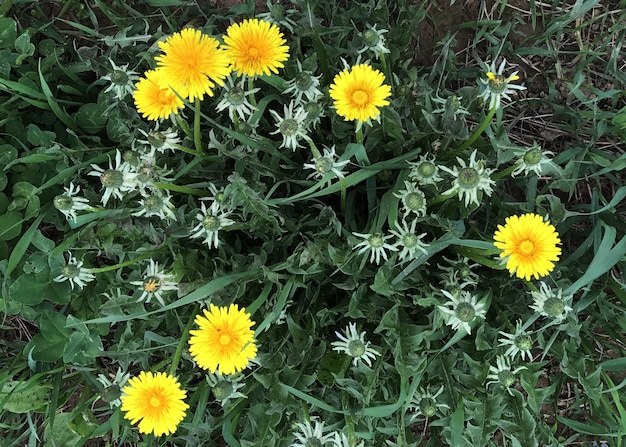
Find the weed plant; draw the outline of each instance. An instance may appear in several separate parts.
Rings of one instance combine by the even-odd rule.
[[[624,445],[626,437],[625,383],[626,284],[625,165],[626,118],[624,41],[626,18],[625,2],[475,2],[298,0],[230,5],[179,0],[120,1],[4,1],[0,7],[0,298],[3,313],[0,364],[0,444],[4,446],[196,446],[267,447]]]

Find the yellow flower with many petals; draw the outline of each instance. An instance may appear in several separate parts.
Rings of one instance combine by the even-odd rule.
[[[150,70],[143,75],[146,76],[136,83],[136,89],[133,94],[135,105],[139,113],[145,118],[152,120],[156,120],[169,117],[172,113],[177,114],[179,109],[185,106],[183,101],[175,95],[171,89],[163,84],[162,79],[162,74],[160,70]]]
[[[387,99],[391,94],[391,86],[384,84],[385,76],[379,71],[373,69],[369,64],[362,64],[351,67],[351,70],[346,69],[336,75],[330,88],[330,95],[333,100],[337,113],[348,121],[357,120],[363,122],[369,119],[377,119],[380,113],[378,108],[389,105]]]
[[[121,403],[121,410],[127,413],[123,416],[133,424],[137,424],[140,432],[146,434],[153,433],[157,436],[168,435],[175,432],[179,424],[184,418],[188,406],[184,401],[187,392],[181,389],[178,380],[174,377],[162,372],[154,374],[142,371],[139,376],[131,378],[122,390]]]
[[[494,245],[503,251],[499,256],[506,259],[506,266],[511,274],[515,273],[518,278],[524,278],[529,281],[532,275],[536,279],[548,275],[554,268],[554,262],[558,261],[561,253],[561,248],[557,246],[561,242],[554,226],[547,222],[539,215],[530,213],[519,216],[507,217],[505,226],[499,225],[494,235]]]
[[[190,331],[190,353],[200,368],[206,369],[213,373],[217,370],[221,375],[233,374],[246,368],[250,360],[256,356],[257,349],[254,338],[254,333],[251,329],[254,323],[243,307],[240,311],[237,305],[232,304],[228,307],[219,307],[211,304],[209,311],[204,310],[204,316],[200,315],[196,316],[195,322],[200,329]]]
[[[196,98],[202,99],[205,93],[212,97],[215,85],[223,86],[225,78],[230,74],[229,61],[227,54],[219,45],[219,41],[193,28],[187,28],[172,35],[163,42],[158,42],[163,55],[155,57],[158,67],[163,73],[164,82],[176,91],[179,95],[192,101]]]
[[[273,72],[278,74],[278,68],[285,66],[282,62],[287,60],[289,56],[289,49],[282,34],[277,26],[269,22],[257,19],[247,19],[240,23],[231,24],[223,38],[227,52],[233,68],[240,75],[254,76],[259,75],[269,75]]]

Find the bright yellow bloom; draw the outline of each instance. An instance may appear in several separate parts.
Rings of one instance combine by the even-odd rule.
[[[225,47],[231,62],[233,69],[237,71],[239,76],[243,74],[248,76],[269,75],[273,72],[278,74],[278,69],[284,66],[282,62],[289,58],[289,49],[282,34],[277,26],[269,22],[257,19],[247,19],[240,23],[230,25],[224,38]]]
[[[191,336],[189,341],[191,354],[198,366],[213,373],[219,368],[219,373],[223,375],[236,373],[246,368],[250,360],[256,356],[257,349],[254,338],[254,333],[250,328],[255,324],[250,320],[250,316],[243,307],[240,311],[237,305],[232,304],[228,307],[217,307],[211,303],[209,311],[204,310],[204,316],[199,315],[194,319],[200,329],[190,331]]]
[[[377,119],[380,113],[378,107],[386,106],[390,104],[387,99],[391,94],[391,87],[383,83],[385,79],[384,74],[367,64],[352,66],[351,70],[346,69],[336,75],[330,88],[330,95],[333,100],[338,115],[342,116],[348,121],[357,120],[363,122],[369,119]]]
[[[139,376],[131,378],[122,390],[121,403],[121,410],[127,413],[123,416],[133,424],[139,422],[138,427],[140,432],[146,434],[153,433],[157,436],[168,435],[175,432],[179,423],[185,418],[185,412],[189,407],[184,401],[187,392],[181,389],[178,380],[174,377],[162,372],[154,374],[142,371]]]
[[[230,74],[229,61],[225,51],[219,47],[219,41],[204,34],[200,31],[192,28],[186,28],[169,37],[163,42],[159,42],[159,47],[164,54],[155,58],[159,68],[163,73],[163,81],[176,91],[179,95],[192,101],[196,98],[202,99],[205,93],[212,97],[215,84],[223,87],[225,78]]]
[[[163,85],[162,80],[162,74],[160,70],[150,70],[143,75],[146,76],[136,83],[136,89],[133,94],[135,105],[139,113],[145,118],[152,120],[156,120],[169,117],[172,113],[177,114],[179,109],[185,106],[183,101],[175,95],[171,89]]]
[[[506,266],[511,274],[515,273],[518,278],[524,278],[529,281],[532,275],[536,280],[541,276],[547,276],[554,268],[554,262],[559,260],[561,248],[556,246],[561,242],[554,226],[544,221],[542,217],[536,214],[530,213],[519,216],[507,217],[505,226],[499,225],[494,235],[494,245],[503,251],[499,256],[506,259]]]

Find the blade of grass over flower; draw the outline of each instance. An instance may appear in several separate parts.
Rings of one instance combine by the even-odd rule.
[[[326,411],[333,413],[344,414],[344,410],[339,410],[324,402],[284,383],[280,382],[279,385],[281,387],[286,391],[298,398],[302,399],[311,406],[314,406]]]
[[[272,323],[277,320],[283,310],[284,309],[288,299],[292,295],[295,279],[292,275],[283,287],[278,297],[275,305],[272,311],[264,320],[258,327],[255,332],[257,336],[265,330]]]
[[[60,107],[55,98],[47,83],[43,74],[41,70],[41,59],[38,65],[38,72],[43,94],[51,109],[57,118],[63,122],[68,128],[78,133],[78,129],[76,125],[73,120],[65,110]]]
[[[32,241],[33,238],[46,213],[42,212],[37,219],[33,222],[29,228],[15,245],[9,257],[6,275],[8,276],[17,266],[23,257]]]
[[[253,301],[250,305],[246,307],[246,310],[252,317],[256,311],[260,308],[260,306],[266,302],[268,298],[274,287],[273,283],[267,283],[264,287],[258,298]]]

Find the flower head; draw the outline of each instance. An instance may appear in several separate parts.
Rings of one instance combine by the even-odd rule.
[[[501,250],[500,256],[506,263],[506,267],[511,274],[515,273],[517,277],[529,280],[533,275],[535,279],[549,274],[554,268],[554,262],[559,260],[562,249],[556,245],[561,243],[555,228],[548,222],[544,221],[542,217],[533,213],[528,213],[523,215],[507,217],[505,226],[499,225],[494,235],[494,245]]]
[[[238,391],[240,389],[244,387],[244,383],[241,382],[241,374],[224,376],[219,373],[214,374],[209,372],[206,377],[207,382],[211,388],[215,399],[224,407],[228,405],[228,400],[248,397],[246,395]]]
[[[294,111],[294,102],[290,102],[288,106],[284,105],[284,116],[281,117],[276,111],[272,110],[270,112],[276,120],[277,129],[270,134],[282,134],[283,140],[280,147],[291,148],[294,152],[299,145],[300,147],[299,140],[307,137],[305,124],[306,114],[305,110],[299,107]]]
[[[219,41],[193,28],[186,28],[168,37],[164,42],[158,42],[163,55],[155,57],[158,69],[162,74],[162,85],[170,87],[179,95],[192,101],[196,98],[202,99],[205,93],[213,97],[213,88],[217,85],[222,86],[226,77],[230,72],[228,56],[224,50],[219,48]]]
[[[133,424],[137,424],[140,432],[146,434],[152,433],[156,436],[168,435],[175,432],[179,423],[185,418],[185,413],[189,406],[184,401],[187,392],[181,389],[178,379],[163,372],[155,373],[142,371],[138,376],[131,378],[123,389],[121,399],[122,404],[121,410],[127,413],[123,416]]]
[[[437,398],[444,390],[443,384],[437,391],[433,393],[428,388],[425,390],[421,387],[416,391],[411,400],[411,407],[415,413],[411,417],[411,421],[414,421],[420,415],[430,418],[434,417],[440,410],[449,409],[449,406],[443,403],[438,402]]]
[[[158,152],[162,154],[169,150],[176,150],[177,145],[181,143],[181,139],[179,138],[177,133],[170,128],[162,131],[158,130],[158,124],[154,129],[147,132],[139,128],[139,132],[143,134],[146,138],[145,140],[138,140],[136,142],[149,146],[151,156]]]
[[[531,349],[533,345],[533,340],[530,334],[522,328],[522,321],[518,320],[516,323],[515,333],[511,334],[502,331],[498,332],[504,337],[498,340],[500,346],[509,346],[504,354],[514,359],[519,352],[521,358],[525,360],[527,356],[529,361],[532,361],[532,356]]]
[[[251,329],[254,323],[244,308],[240,309],[234,303],[227,307],[220,307],[210,304],[210,310],[203,309],[204,315],[196,315],[195,322],[200,329],[190,331],[190,354],[199,366],[213,373],[217,370],[221,375],[233,374],[246,368],[251,360],[255,358],[257,350],[254,333]]]
[[[342,432],[332,432],[332,447],[363,447],[365,441],[361,441],[357,444],[352,444],[347,436]]]
[[[130,374],[122,372],[121,368],[118,368],[112,380],[103,374],[98,374],[97,380],[102,384],[103,388],[100,397],[103,401],[108,403],[112,408],[121,406],[121,390],[128,381],[130,377]]]
[[[480,90],[479,97],[482,97],[485,102],[489,101],[489,109],[500,108],[502,98],[512,100],[509,95],[521,90],[525,90],[526,87],[511,83],[520,79],[516,71],[508,77],[504,77],[503,73],[506,63],[506,59],[503,59],[496,72],[495,61],[491,63],[486,74],[487,79],[479,78]]]
[[[259,75],[269,75],[273,72],[278,74],[278,69],[284,66],[283,62],[289,58],[289,49],[282,34],[277,26],[267,21],[256,19],[246,19],[242,22],[230,25],[223,37],[228,57],[231,62],[232,69],[237,71],[238,76],[245,75],[252,77]]]
[[[280,0],[275,1],[267,0],[266,6],[267,8],[265,12],[257,13],[257,18],[277,25],[281,25],[293,33],[296,22],[290,18],[297,12],[295,9],[286,9]]]
[[[171,202],[171,197],[168,192],[162,193],[158,190],[151,194],[148,195],[139,201],[140,208],[139,211],[133,212],[132,215],[140,217],[141,216],[147,217],[156,216],[163,220],[176,220],[176,216],[174,212],[174,206]]]
[[[429,184],[434,185],[443,179],[439,175],[439,167],[435,163],[435,159],[430,160],[427,156],[422,155],[417,162],[409,162],[410,167],[409,178],[414,181],[423,186]]]
[[[324,423],[317,420],[315,420],[314,428],[308,420],[303,423],[295,423],[299,430],[299,431],[293,433],[297,442],[293,442],[289,447],[311,447],[315,446],[322,447],[331,440],[332,434],[323,435],[324,427]]]
[[[499,355],[496,359],[496,366],[490,366],[489,371],[491,372],[487,377],[488,381],[486,386],[493,384],[499,384],[508,390],[516,381],[516,374],[522,370],[527,369],[524,365],[513,370],[511,370],[510,361],[508,357]]]
[[[135,88],[134,82],[140,79],[137,72],[128,69],[128,64],[120,66],[117,66],[113,60],[109,58],[113,70],[101,78],[112,82],[104,91],[104,93],[113,91],[116,99],[123,100],[128,94],[132,94]]]
[[[356,365],[361,360],[371,367],[371,361],[381,354],[378,351],[370,347],[370,342],[365,342],[365,331],[358,333],[356,327],[356,323],[349,323],[348,327],[345,328],[345,336],[338,332],[334,332],[340,340],[331,343],[333,350],[347,354],[353,358],[353,365]]]
[[[137,82],[136,89],[133,94],[134,102],[138,112],[145,118],[154,121],[167,118],[174,114],[178,114],[179,109],[184,108],[184,103],[172,90],[165,81],[162,70],[150,70],[144,73],[144,77]]]
[[[541,176],[544,166],[554,165],[552,161],[547,155],[554,155],[554,153],[550,151],[542,151],[542,149],[536,142],[530,148],[525,151],[515,163],[516,169],[510,174],[514,177],[520,174],[528,175],[530,172],[534,172],[537,176]]]
[[[426,201],[425,194],[418,188],[416,184],[405,180],[405,190],[401,190],[392,194],[401,200],[404,209],[405,215],[413,213],[418,217],[423,216],[426,212]]]
[[[313,158],[310,163],[305,163],[304,168],[312,169],[315,171],[306,178],[314,177],[322,180],[327,174],[332,173],[339,178],[344,178],[344,173],[341,169],[345,167],[349,162],[349,160],[339,161],[335,161],[335,147],[333,146],[329,151],[328,147],[323,149],[323,155]],[[329,178],[327,183],[331,183],[331,178]]]
[[[417,219],[413,219],[409,228],[404,218],[401,226],[398,226],[398,231],[390,230],[390,233],[397,237],[397,242],[393,245],[398,249],[402,248],[399,254],[399,259],[403,260],[408,257],[408,259],[413,259],[417,257],[419,253],[428,254],[426,248],[430,245],[422,242],[422,238],[427,234],[423,233],[417,236],[416,231]]]
[[[359,64],[343,71],[336,75],[330,87],[330,95],[333,100],[337,113],[347,121],[357,120],[363,123],[371,119],[378,120],[380,113],[379,108],[390,104],[387,99],[391,94],[391,86],[384,84],[385,78],[384,74],[367,64]]]
[[[385,39],[384,34],[389,31],[384,29],[378,30],[376,28],[376,23],[373,27],[369,27],[362,33],[360,35],[363,41],[364,45],[358,52],[359,54],[363,53],[367,51],[372,51],[377,60],[382,54],[390,53],[390,51],[385,45]]]
[[[319,80],[321,75],[315,77],[311,71],[303,70],[301,62],[297,60],[298,69],[299,71],[295,78],[287,83],[288,88],[283,91],[284,94],[290,93],[294,97],[297,104],[302,104],[303,96],[309,101],[315,102],[322,96],[322,92],[318,88],[320,84]]]
[[[142,280],[138,281],[131,281],[130,284],[140,286],[142,293],[136,302],[146,301],[144,302],[149,303],[154,296],[163,307],[165,303],[162,296],[164,292],[169,291],[178,290],[178,286],[176,282],[172,281],[173,275],[164,273],[164,271],[159,269],[158,263],[151,259]]]
[[[62,269],[60,274],[54,278],[55,282],[69,281],[72,289],[73,289],[75,284],[81,291],[87,282],[91,282],[95,279],[95,275],[88,269],[83,267],[83,261],[77,261],[68,250],[68,261]]]
[[[441,165],[441,169],[454,176],[453,185],[450,189],[444,192],[443,195],[458,193],[459,200],[464,200],[466,208],[472,203],[480,205],[479,195],[482,191],[490,197],[493,191],[492,186],[496,183],[489,177],[493,173],[494,169],[485,168],[483,161],[476,161],[477,150],[474,150],[470,157],[468,165],[460,158],[456,157],[460,167],[455,166],[453,170]]]
[[[89,175],[99,177],[102,185],[105,189],[101,202],[105,206],[112,195],[119,199],[123,198],[124,194],[134,190],[136,185],[136,174],[131,172],[131,167],[126,161],[122,162],[121,152],[117,149],[115,160],[115,168],[110,160],[109,163],[109,169],[104,169],[94,164],[90,166],[94,169],[87,174]]]
[[[55,196],[53,203],[55,208],[63,213],[68,220],[76,221],[77,216],[75,211],[90,209],[89,202],[87,198],[76,196],[80,191],[80,187],[73,184],[73,182],[70,182],[69,188],[64,186],[65,194]]]
[[[444,290],[440,290],[449,300],[442,306],[438,306],[439,310],[448,317],[447,324],[456,330],[463,328],[469,334],[471,334],[471,328],[470,323],[477,318],[484,318],[486,314],[485,304],[483,302],[477,303],[477,297],[466,291],[461,291],[455,294],[452,294]]]
[[[555,291],[542,282],[540,284],[540,290],[531,292],[534,301],[530,307],[543,316],[553,319],[558,322],[562,321],[566,318],[568,313],[573,311],[571,306],[573,297],[572,295],[563,296],[563,292],[560,288]]]
[[[247,97],[259,91],[259,88],[255,88],[247,91],[244,85],[245,81],[242,77],[241,82],[236,82],[233,77],[229,77],[228,82],[223,91],[222,97],[216,108],[220,112],[228,108],[228,114],[231,121],[235,122],[235,114],[237,114],[241,120],[245,121],[256,111],[256,107],[249,102]]]
[[[219,243],[218,233],[220,229],[233,225],[235,222],[227,217],[230,213],[226,212],[222,212],[218,207],[211,206],[207,211],[206,205],[202,202],[201,207],[201,212],[196,214],[196,218],[200,221],[192,230],[191,238],[206,236],[204,241],[210,248],[212,247],[217,248]]]
[[[353,235],[363,238],[364,240],[355,245],[353,249],[360,248],[357,254],[362,254],[370,250],[370,262],[374,262],[379,265],[382,257],[385,261],[388,260],[387,254],[385,250],[388,249],[392,251],[397,251],[396,247],[386,242],[388,239],[392,238],[392,235],[384,235],[379,232],[369,234],[353,233]]]

